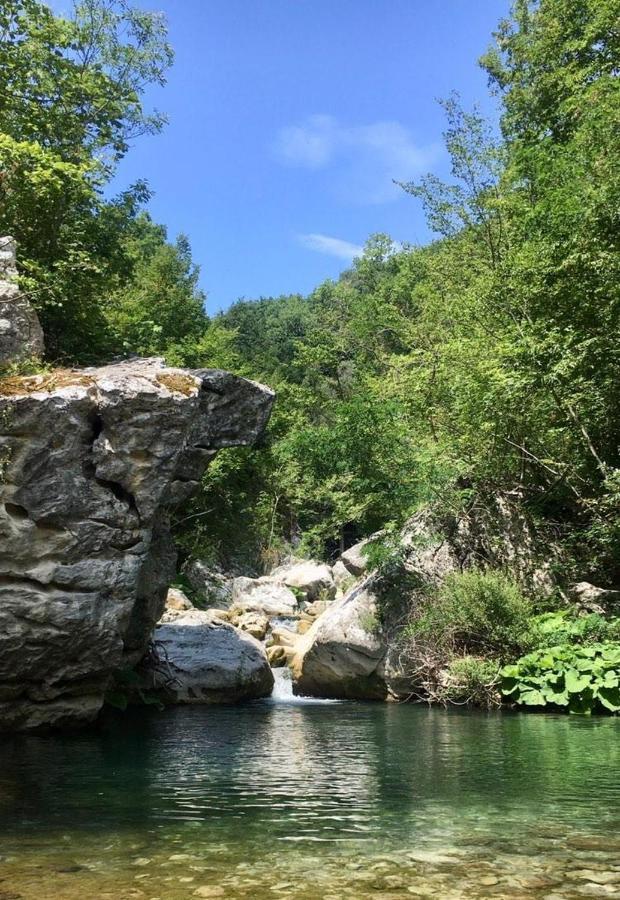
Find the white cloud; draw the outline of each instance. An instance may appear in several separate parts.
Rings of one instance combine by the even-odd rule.
[[[342,239],[326,235],[315,233],[303,234],[298,236],[299,241],[307,248],[315,251],[333,256],[350,262],[356,257],[363,255],[363,247]]]
[[[327,115],[313,115],[300,124],[282,128],[277,135],[274,149],[279,160],[288,165],[314,170],[332,169],[336,177],[336,190],[346,200],[364,203],[380,203],[387,202],[399,196],[400,190],[392,180],[409,180],[418,176],[430,167],[441,151],[438,145],[418,146],[408,128],[396,121],[381,121],[365,125],[350,126],[340,123],[335,117]]]

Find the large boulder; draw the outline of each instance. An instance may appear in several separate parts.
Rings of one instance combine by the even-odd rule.
[[[88,723],[97,715],[113,671],[137,664],[162,613],[177,561],[168,526],[171,511],[194,492],[209,462],[221,447],[253,443],[266,425],[274,394],[260,385],[214,370],[188,371],[166,368],[160,359],[130,361],[100,368],[0,379],[0,729]]]
[[[198,597],[206,607],[225,610],[229,608],[232,602],[233,578],[212,568],[206,561],[198,559],[191,559],[184,564],[181,571]]]
[[[387,639],[379,622],[378,602],[374,582],[371,577],[355,588],[346,596],[333,602],[318,618],[307,633],[300,638],[295,647],[295,654],[291,663],[294,679],[294,689],[297,694],[333,698],[366,699],[385,699],[388,693],[386,685],[378,670],[387,651]]]
[[[299,592],[306,600],[311,601],[325,599],[334,599],[336,592],[336,587],[330,567],[326,564],[309,561],[303,561],[278,567],[271,574],[271,578],[281,582],[289,588]]]
[[[255,638],[206,611],[194,610],[179,613],[157,627],[154,634],[154,649],[141,669],[144,689],[155,691],[168,701],[187,704],[212,703],[232,703],[269,696],[273,687],[274,679],[264,648]]]
[[[255,579],[242,576],[235,579],[233,585],[233,610],[258,611],[269,617],[276,616],[293,616],[299,612],[297,598],[294,593],[282,584],[267,576]]]
[[[43,334],[37,314],[26,297],[20,290],[16,282],[17,273],[16,264],[16,245],[11,237],[0,237],[0,367],[23,361],[39,359],[43,355],[44,347]]]

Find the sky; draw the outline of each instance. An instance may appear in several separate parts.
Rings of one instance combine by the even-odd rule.
[[[485,74],[476,63],[491,41],[491,33],[508,10],[508,0],[139,0],[139,5],[165,12],[176,57],[165,88],[150,91],[147,100],[170,117],[163,134],[138,139],[121,165],[114,186],[120,190],[138,178],[147,178],[154,195],[149,207],[154,219],[166,225],[171,238],[181,231],[189,237],[211,314],[239,299],[309,291],[326,278],[334,278],[349,265],[371,233],[386,232],[397,242],[424,243],[430,238],[419,202],[393,184],[393,179],[412,180],[427,172],[448,175],[449,163],[441,141],[445,121],[437,100],[458,89],[465,107],[479,101],[482,111],[494,115]]]

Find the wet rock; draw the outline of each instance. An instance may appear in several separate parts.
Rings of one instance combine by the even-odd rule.
[[[287,665],[288,659],[288,655],[285,647],[281,645],[270,645],[266,651],[268,660],[271,667],[276,668]]]

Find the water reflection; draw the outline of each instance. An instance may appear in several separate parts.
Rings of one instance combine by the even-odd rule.
[[[143,710],[121,719],[113,717],[99,732],[68,737],[20,737],[5,739],[0,749],[0,832],[2,847],[0,898],[6,882],[24,898],[104,896],[143,896],[173,898],[204,896],[261,896],[404,896],[547,896],[560,879],[562,897],[620,896],[620,753],[618,720],[512,714],[455,712],[400,705],[255,703],[242,708],[177,708],[160,715]]]

